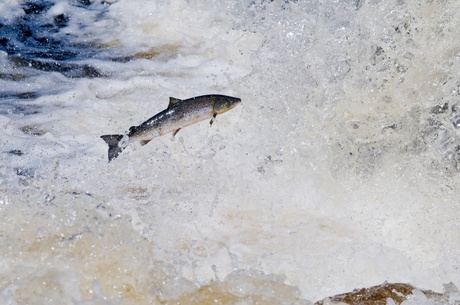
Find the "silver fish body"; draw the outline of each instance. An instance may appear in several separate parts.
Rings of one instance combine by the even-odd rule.
[[[108,156],[109,162],[114,159],[131,143],[138,142],[142,145],[146,144],[154,138],[173,132],[173,136],[181,129],[192,124],[211,118],[211,126],[216,116],[233,108],[241,102],[239,98],[222,95],[205,95],[183,100],[170,97],[170,102],[167,109],[160,112],[138,126],[132,126],[127,134],[104,135],[100,137],[109,145]]]

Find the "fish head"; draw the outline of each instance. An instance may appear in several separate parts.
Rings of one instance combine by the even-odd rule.
[[[223,113],[235,107],[240,103],[241,103],[241,99],[239,98],[227,96],[219,96],[214,103],[213,107],[214,113],[219,114]]]

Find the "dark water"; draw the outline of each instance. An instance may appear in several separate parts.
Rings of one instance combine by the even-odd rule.
[[[76,0],[56,0],[54,1],[25,1],[12,8],[0,11],[0,52],[4,52],[0,64],[0,114],[13,115],[31,115],[39,112],[41,108],[30,103],[40,96],[57,93],[67,88],[72,79],[105,77],[110,75],[97,67],[98,61],[113,60],[121,61],[130,59],[115,55],[114,51],[108,48],[102,48],[97,42],[97,38],[90,34],[91,22],[96,22],[105,18],[111,3],[106,1]]]
[[[95,42],[97,38],[88,36],[82,39],[90,25],[79,22],[81,13],[89,15],[96,21],[104,16],[110,4],[106,1],[70,0],[65,2],[51,1],[37,1],[23,2],[20,7],[24,14],[10,21],[0,23],[0,50],[7,53],[10,64],[14,67],[49,72],[58,72],[69,78],[92,77],[100,77],[104,75],[94,66],[80,62],[86,59],[102,59],[110,56],[107,51],[101,50]],[[0,79],[15,81],[23,80],[27,75],[22,70],[21,73],[0,73]],[[51,13],[54,6],[65,3],[69,9],[62,13],[56,14]],[[0,96],[2,98],[10,94],[3,92]],[[17,97],[28,96],[24,92]],[[73,26],[70,31],[66,30],[69,26]],[[2,12],[7,16],[11,12]]]

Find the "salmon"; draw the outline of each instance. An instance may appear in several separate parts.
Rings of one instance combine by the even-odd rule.
[[[109,162],[118,157],[121,152],[131,143],[137,142],[142,146],[147,144],[153,139],[172,132],[174,137],[182,128],[210,118],[210,125],[212,125],[217,115],[226,112],[235,107],[242,102],[240,98],[222,95],[204,95],[183,100],[171,97],[168,107],[164,110],[155,115],[138,126],[133,126],[129,128],[129,132],[125,134],[102,135],[101,137],[108,145],[108,158]]]

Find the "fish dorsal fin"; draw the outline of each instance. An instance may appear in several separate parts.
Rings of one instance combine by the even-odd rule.
[[[170,96],[170,101],[168,106],[168,110],[169,108],[173,108],[176,107],[181,101],[182,103],[182,100],[177,98],[171,97]]]

